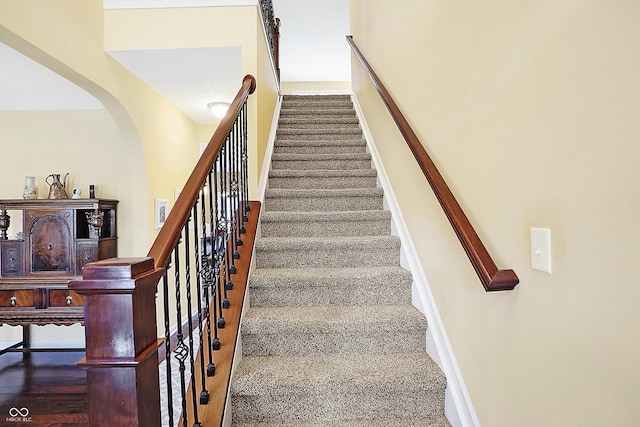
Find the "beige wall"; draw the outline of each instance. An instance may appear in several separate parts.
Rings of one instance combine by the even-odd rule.
[[[640,368],[636,360],[640,349],[639,329],[640,274],[636,268],[640,252],[640,129],[637,124],[640,107],[640,25],[640,2],[622,1],[436,1],[398,0],[351,0],[351,27],[355,40],[403,110],[500,268],[513,268],[522,280],[514,292],[485,293],[441,210],[402,141],[358,63],[352,63],[354,92],[363,108],[437,302],[438,307],[482,426],[639,426]],[[529,265],[529,227],[550,227],[552,235],[552,275],[532,270]]]
[[[185,115],[105,53],[105,48],[156,48],[216,46],[242,46],[242,74],[255,74],[258,81],[270,87],[261,89],[261,102],[253,95],[249,104],[249,142],[251,193],[255,196],[260,163],[258,142],[259,124],[271,119],[276,96],[275,85],[261,64],[257,44],[260,38],[257,7],[154,10],[143,18],[136,12],[119,14],[114,11],[104,13],[101,0],[35,0],[27,2],[16,0],[3,0],[0,4],[0,40],[83,88],[101,101],[112,120],[111,124],[94,129],[93,139],[104,151],[107,139],[113,137],[110,147],[115,150],[100,160],[100,170],[111,170],[116,176],[109,182],[105,174],[90,174],[91,170],[74,166],[73,160],[84,159],[84,155],[73,158],[67,154],[87,146],[77,138],[60,142],[64,148],[56,158],[39,157],[42,150],[33,149],[41,163],[47,166],[43,171],[32,172],[26,163],[2,170],[0,197],[18,197],[27,174],[39,175],[70,171],[79,184],[86,185],[85,179],[105,179],[99,185],[110,197],[129,200],[130,207],[119,211],[120,233],[130,247],[120,255],[144,256],[157,232],[154,226],[154,198],[168,199],[170,209],[174,200],[174,189],[181,189],[199,156],[199,143],[208,141],[215,126],[197,125]],[[119,165],[127,164],[128,171],[121,173],[120,166],[110,169],[106,161],[111,157],[119,159]],[[9,339],[6,334],[16,335],[0,327],[0,342]],[[0,141],[3,164],[10,155],[4,156],[5,141]],[[5,171],[15,182],[4,181]],[[31,146],[40,146],[44,142],[40,140]],[[261,109],[258,120],[258,105]]]
[[[257,92],[250,97],[248,105],[249,117],[248,129],[249,135],[249,171],[250,197],[255,198],[258,180],[278,91],[271,67],[259,13],[256,6],[226,7],[109,10],[105,12],[105,50],[154,49],[241,46],[241,76],[237,76],[239,89],[243,75],[251,74],[257,79]]]

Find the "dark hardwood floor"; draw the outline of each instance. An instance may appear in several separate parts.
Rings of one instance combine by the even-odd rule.
[[[20,351],[0,355],[0,426],[46,426],[53,427],[88,426],[87,409],[87,383],[85,370],[76,366],[76,362],[84,356],[84,352],[35,352],[23,355]]]

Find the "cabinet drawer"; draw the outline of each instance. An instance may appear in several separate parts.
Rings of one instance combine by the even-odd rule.
[[[61,290],[49,290],[49,305],[52,307],[74,307],[83,306],[82,297],[74,291],[59,289]]]
[[[0,307],[30,307],[34,306],[34,290],[2,290],[0,293]]]

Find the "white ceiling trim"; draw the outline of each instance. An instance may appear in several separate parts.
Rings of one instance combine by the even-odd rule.
[[[253,6],[257,5],[257,0],[103,0],[103,7],[105,10],[114,9],[134,9],[157,8],[174,8],[197,7],[217,7],[240,6]]]

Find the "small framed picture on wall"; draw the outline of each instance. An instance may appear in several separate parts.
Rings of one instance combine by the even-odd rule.
[[[164,199],[155,199],[155,209],[156,229],[160,229],[166,221],[168,214],[168,200]]]

